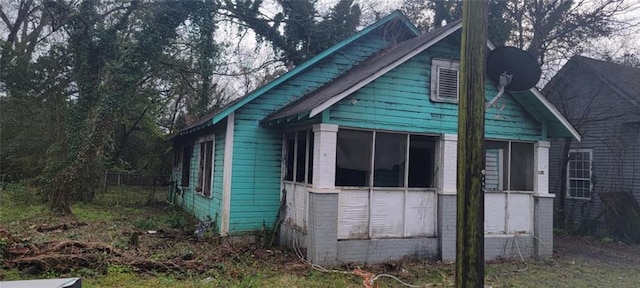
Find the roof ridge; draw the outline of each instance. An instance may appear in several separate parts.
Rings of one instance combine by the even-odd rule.
[[[209,113],[192,124],[180,130],[175,136],[188,134],[195,131],[217,123],[219,121],[240,107],[283,83],[289,79],[313,66],[318,62],[327,57],[339,51],[344,47],[367,35],[373,31],[390,23],[396,18],[407,27],[406,28],[416,35],[420,35],[420,31],[411,22],[400,10],[395,10],[388,15],[366,27],[318,54],[277,78],[266,84],[257,88],[241,97],[216,110]]]

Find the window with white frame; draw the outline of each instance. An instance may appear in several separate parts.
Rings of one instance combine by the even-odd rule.
[[[212,183],[213,175],[214,171],[213,167],[214,159],[214,152],[213,154],[214,144],[213,139],[208,139],[200,142],[200,147],[198,176],[198,180],[196,188],[196,192],[201,195],[208,197],[211,197]]]
[[[433,59],[431,65],[431,74],[430,97],[432,101],[441,102],[458,103],[459,87],[459,70],[460,66],[459,62],[449,60]]]
[[[518,191],[533,191],[534,165],[534,143],[506,141],[485,141],[485,191],[501,191],[505,190]]]
[[[567,197],[583,199],[591,199],[591,194],[592,184],[591,180],[592,170],[592,164],[593,154],[591,149],[571,149],[568,156],[567,175]]]
[[[284,180],[294,182],[311,184],[313,175],[313,148],[314,136],[312,130],[302,130],[304,131],[290,132],[285,134],[285,173]]]
[[[366,187],[383,187],[416,188],[434,187],[434,181],[435,145],[438,138],[430,136],[383,132],[340,129],[338,133],[337,142],[336,175],[335,186]]]

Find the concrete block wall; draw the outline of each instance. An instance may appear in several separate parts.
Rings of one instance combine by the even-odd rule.
[[[301,230],[300,228],[290,226],[286,223],[282,223],[279,228],[278,243],[279,245],[291,248],[302,248],[307,247],[308,236],[306,232]]]
[[[456,258],[456,223],[457,203],[457,199],[456,195],[438,194],[438,210],[437,214],[438,220],[438,242],[440,249],[440,254],[441,260],[445,261],[454,262]]]
[[[485,260],[493,260],[499,258],[517,258],[521,256],[527,258],[533,256],[534,250],[533,237],[529,234],[523,234],[519,235],[485,235],[484,244],[484,256]]]
[[[437,259],[438,253],[438,239],[434,237],[432,238],[409,238],[387,239],[344,240],[338,241],[338,260],[342,263],[354,262],[365,263],[378,263],[393,260],[397,260],[406,257],[414,257],[422,259]]]
[[[307,254],[307,258],[311,263],[323,265],[330,265],[337,264],[337,244],[338,202],[338,193],[321,193],[309,192],[309,199],[308,229]]]
[[[547,258],[552,256],[553,252],[553,199],[554,199],[553,195],[546,195],[544,196],[534,196],[534,237],[535,257],[540,258]]]

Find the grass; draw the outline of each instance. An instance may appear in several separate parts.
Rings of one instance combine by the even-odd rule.
[[[92,204],[77,203],[72,206],[73,216],[67,217],[51,216],[35,190],[22,185],[9,184],[0,193],[0,227],[33,245],[38,245],[51,241],[73,240],[105,243],[132,255],[157,261],[179,259],[185,268],[178,271],[161,272],[105,261],[94,267],[74,267],[64,270],[46,270],[31,274],[0,264],[0,280],[12,280],[66,277],[83,277],[83,287],[363,287],[361,278],[349,273],[325,273],[317,271],[304,264],[292,253],[275,247],[265,248],[261,245],[229,244],[214,236],[204,240],[197,240],[192,236],[196,221],[177,207],[165,205],[142,205],[135,203],[129,205],[120,198],[108,195]],[[612,264],[590,259],[571,257],[556,257],[546,261],[507,261],[486,264],[486,284],[495,287],[636,287],[640,280],[640,268]],[[452,286],[454,282],[454,265],[423,260],[403,260],[375,265],[363,265],[363,269],[376,274],[387,273],[414,285],[445,287]],[[87,225],[63,231],[37,232],[36,228],[45,223],[54,224],[69,221],[82,221]],[[402,287],[394,279],[380,278],[375,282],[381,287]],[[143,233],[148,230],[164,231],[166,238]],[[136,231],[141,232],[136,244],[132,244],[130,236]],[[104,199],[118,199],[118,205]],[[343,266],[335,268],[347,272]]]

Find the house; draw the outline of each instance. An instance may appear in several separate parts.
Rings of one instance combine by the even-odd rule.
[[[601,196],[605,193],[618,192],[634,193],[635,199],[640,201],[640,69],[627,66],[580,56],[573,56],[544,88],[544,93],[579,131],[584,139],[579,143],[568,139],[553,140],[550,152],[550,191],[556,195],[555,209],[558,220],[589,233],[599,233],[604,232],[607,219]]]
[[[423,35],[399,12],[394,12],[262,87],[179,132],[173,139],[176,153],[175,180],[180,184],[173,200],[201,217],[211,217],[222,236],[265,228],[278,228],[281,245],[306,248],[308,260],[319,265],[354,261],[371,263],[412,256],[455,260],[457,123],[458,81],[461,23],[455,22]],[[486,115],[487,154],[485,216],[485,254],[487,259],[517,256],[549,256],[552,252],[552,212],[553,196],[548,193],[548,137],[579,137],[578,133],[536,89],[506,95]],[[496,84],[487,81],[487,100],[497,94]]]

